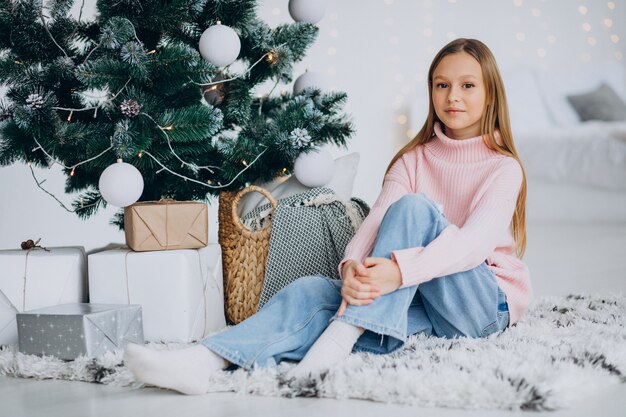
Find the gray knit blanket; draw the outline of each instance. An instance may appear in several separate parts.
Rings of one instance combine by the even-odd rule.
[[[338,265],[343,257],[345,248],[362,222],[369,212],[369,206],[362,200],[354,198],[347,202],[341,199],[329,188],[320,187],[279,200],[277,208],[274,213],[269,203],[258,207],[242,217],[241,222],[251,230],[259,230],[271,219],[272,229],[263,285],[258,310],[277,292],[300,277],[318,274],[339,280]]]

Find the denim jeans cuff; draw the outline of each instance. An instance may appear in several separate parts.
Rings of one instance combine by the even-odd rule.
[[[205,347],[212,351],[216,354],[222,357],[228,361],[238,366],[247,370],[252,370],[253,366],[252,364],[247,364],[243,358],[238,355],[234,354],[228,349],[224,348],[217,344],[211,341],[201,342]]]
[[[331,319],[331,321],[338,320],[355,326],[364,328],[364,329],[378,334],[390,336],[395,338],[399,340],[405,340],[407,336],[406,331],[402,332],[401,330],[397,329],[393,329],[386,326],[382,326],[379,324],[369,322],[357,317],[352,317],[348,314],[344,312],[344,316],[338,317],[336,313]]]

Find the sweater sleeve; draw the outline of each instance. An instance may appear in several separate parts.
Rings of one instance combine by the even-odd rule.
[[[452,224],[448,226],[428,246],[392,251],[392,258],[397,262],[402,274],[402,288],[417,285],[435,278],[471,269],[479,265],[489,257],[501,241],[510,226],[514,212],[523,177],[520,165],[513,158],[506,158],[504,163],[494,173],[490,182],[461,228]]]
[[[411,193],[411,189],[409,171],[405,158],[401,157],[394,164],[385,176],[382,189],[378,197],[367,216],[346,247],[344,257],[338,267],[340,277],[343,279],[342,272],[343,267],[346,262],[353,259],[363,262],[373,249],[380,224],[389,206],[403,196],[407,194]]]

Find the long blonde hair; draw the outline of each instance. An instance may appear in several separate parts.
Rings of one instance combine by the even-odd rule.
[[[432,62],[428,74],[429,109],[426,121],[415,137],[396,154],[387,168],[387,172],[398,159],[405,153],[431,140],[434,134],[434,126],[436,122],[440,122],[435,112],[432,99],[433,81],[434,70],[445,56],[456,53],[465,52],[472,56],[480,63],[486,91],[486,103],[481,122],[481,130],[484,143],[490,149],[517,160],[522,168],[523,176],[522,185],[517,199],[515,211],[511,223],[513,236],[516,243],[516,255],[521,259],[526,249],[526,230],[525,213],[526,191],[526,177],[522,164],[515,147],[510,126],[509,115],[504,86],[495,58],[487,46],[478,40],[461,38],[449,43],[441,49]],[[499,141],[496,140],[496,132],[499,132]]]

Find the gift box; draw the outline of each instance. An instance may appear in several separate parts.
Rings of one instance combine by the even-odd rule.
[[[23,353],[43,356],[48,355],[71,361],[81,355],[96,357],[110,351],[123,348],[127,343],[135,343],[143,345],[142,317],[141,306],[135,305],[123,305],[72,303],[26,311],[17,314],[17,320],[19,340],[19,350]]]
[[[18,336],[16,322],[16,314],[23,311],[55,305],[69,303],[79,303],[87,301],[87,293],[85,272],[86,268],[86,258],[84,249],[80,247],[56,247],[45,250],[41,248],[35,248],[27,250],[0,250],[0,345],[18,345]]]
[[[124,209],[124,223],[126,243],[130,248],[136,251],[145,251],[200,248],[206,246],[208,242],[208,211],[206,203],[196,202],[180,202],[172,200],[162,200],[155,202],[146,202],[136,203]]]
[[[219,244],[211,244],[204,248],[192,250],[180,250],[149,252],[137,252],[121,249],[110,250],[88,255],[90,300],[95,303],[138,304],[142,306],[143,316],[144,336],[147,341],[180,342],[188,342],[202,339],[209,333],[225,327],[221,250]]]

